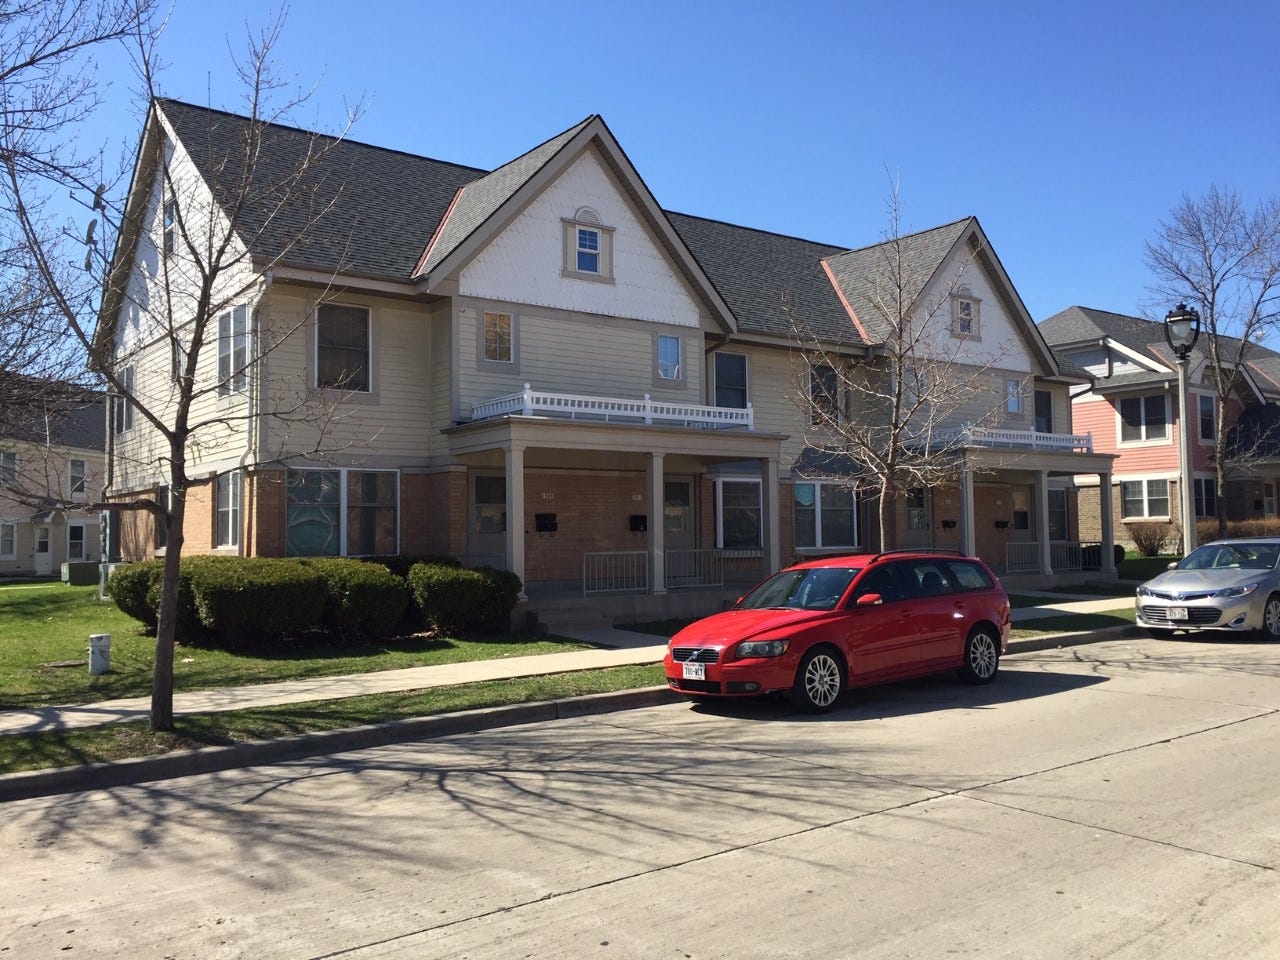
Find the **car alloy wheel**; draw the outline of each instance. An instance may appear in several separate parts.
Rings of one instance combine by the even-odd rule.
[[[990,629],[980,626],[973,629],[966,641],[964,651],[964,663],[961,669],[961,676],[968,682],[978,684],[988,683],[996,676],[999,664],[999,646]]]
[[[830,649],[816,648],[807,653],[801,660],[794,683],[792,699],[797,707],[808,712],[825,712],[834,706],[843,688],[844,682],[842,666],[837,657]]]
[[[1272,594],[1267,600],[1264,608],[1263,625],[1263,634],[1268,640],[1280,641],[1280,594]]]

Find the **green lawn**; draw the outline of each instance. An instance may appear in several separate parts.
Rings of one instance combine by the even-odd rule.
[[[1071,632],[1079,632],[1134,623],[1136,616],[1133,605],[1100,613],[1078,614],[1068,614],[1025,621],[1025,626],[1014,625],[1010,632],[1010,639],[1028,639],[1048,633]]]
[[[1133,555],[1126,555],[1125,560],[1120,563],[1117,568],[1118,575],[1121,579],[1143,581],[1148,580],[1167,570],[1170,563],[1180,559],[1179,555],[1163,555],[1155,557],[1144,557]]]
[[[97,601],[95,588],[53,584],[0,586],[0,708],[25,708],[149,695],[155,640],[141,633],[141,626],[111,604]],[[465,640],[412,635],[360,646],[312,640],[283,643],[268,650],[228,651],[179,644],[175,651],[175,690],[183,691],[312,677],[359,673],[408,667],[588,649],[589,645],[574,641],[528,635],[496,635]],[[99,632],[112,634],[110,673],[94,677],[87,675],[88,636]],[[77,665],[59,668],[48,664],[70,661]]]

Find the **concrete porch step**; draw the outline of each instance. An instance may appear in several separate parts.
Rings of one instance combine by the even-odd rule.
[[[532,625],[537,630],[553,633],[563,633],[567,631],[597,629],[613,627],[613,623],[598,604],[591,605],[585,604],[568,605],[564,604],[554,604],[547,606],[540,606],[529,610]]]

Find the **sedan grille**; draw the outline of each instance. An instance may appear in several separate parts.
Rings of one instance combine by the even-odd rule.
[[[1176,603],[1198,600],[1213,596],[1215,591],[1189,592],[1181,592],[1177,593],[1165,591],[1153,590],[1149,590],[1151,596],[1159,599]]]
[[[668,681],[671,687],[683,692],[694,693],[721,694],[721,685],[714,681],[701,681],[677,678],[673,678]]]
[[[1140,610],[1143,619],[1149,623],[1158,623],[1173,626],[1185,625],[1208,626],[1217,624],[1220,619],[1222,611],[1213,607],[1187,607],[1188,619],[1184,620],[1169,620],[1168,615],[1168,608],[1164,606],[1143,605]]]
[[[674,647],[672,651],[673,660],[677,662],[708,663],[714,663],[718,662],[720,652],[717,648],[699,647]]]

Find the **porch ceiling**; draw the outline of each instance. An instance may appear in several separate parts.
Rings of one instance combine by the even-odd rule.
[[[712,430],[662,426],[513,416],[464,424],[443,431],[448,438],[452,456],[473,466],[501,466],[504,450],[517,446],[523,448],[526,467],[613,469],[643,469],[651,453],[663,454],[666,474],[714,463],[779,458],[785,435],[737,430]]]

